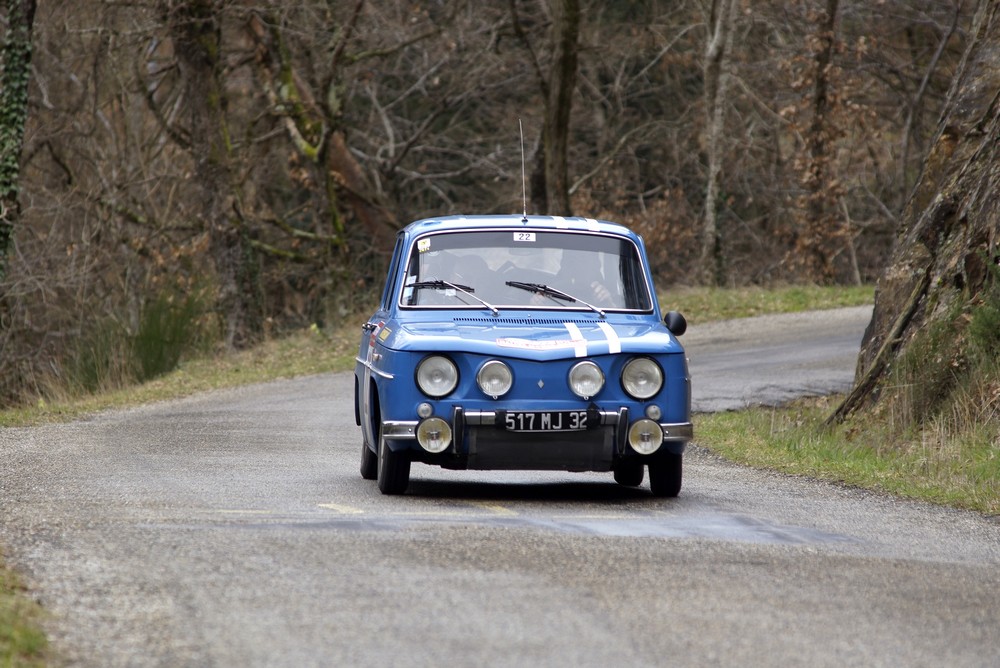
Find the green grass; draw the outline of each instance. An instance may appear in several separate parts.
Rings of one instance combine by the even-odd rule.
[[[737,463],[793,474],[840,482],[848,485],[949,506],[969,509],[992,515],[1000,515],[1000,439],[994,426],[968,430],[958,435],[941,430],[932,422],[920,428],[900,429],[890,421],[880,421],[864,418],[864,422],[829,427],[824,424],[840,397],[800,400],[782,408],[759,407],[737,412],[697,415],[695,419],[696,439],[699,444]]]
[[[0,559],[0,667],[23,667],[44,666],[47,654],[47,640],[40,628],[40,623],[43,613],[40,607],[22,594],[22,589],[16,575],[5,567],[2,559]]]
[[[660,290],[660,300],[664,311],[679,310],[691,324],[769,314],[798,312],[873,304],[874,290],[873,286],[845,287],[828,287],[807,285],[774,288],[748,287],[731,289],[715,288],[688,287]]]

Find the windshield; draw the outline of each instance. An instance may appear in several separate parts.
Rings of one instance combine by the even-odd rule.
[[[407,264],[400,304],[404,306],[496,307],[631,310],[652,310],[651,295],[646,282],[638,249],[630,240],[608,235],[514,229],[476,232],[452,232],[420,237],[414,246]]]

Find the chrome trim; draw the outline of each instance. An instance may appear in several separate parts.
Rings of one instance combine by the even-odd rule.
[[[693,439],[693,425],[689,422],[684,423],[658,423],[664,433],[664,441],[679,442],[686,442]]]
[[[491,426],[496,424],[496,411],[464,410],[463,413],[465,424],[469,426]]]
[[[356,362],[362,365],[368,369],[374,374],[380,377],[385,379],[390,380],[394,379],[394,375],[383,371],[374,367],[370,362],[365,359],[359,358],[361,357],[356,357]]]
[[[382,426],[382,437],[388,440],[407,440],[416,438],[416,429],[418,425],[419,421],[383,421]]]
[[[404,440],[416,438],[416,431],[419,421],[383,421],[382,426],[382,435],[388,440]],[[693,425],[689,422],[683,423],[658,423],[664,433],[664,442],[686,442],[693,439]],[[496,422],[496,411],[470,410],[455,409],[460,412],[460,419],[464,426],[494,426]],[[627,423],[628,411],[623,409],[618,411],[600,411],[600,426],[611,426]],[[453,416],[453,429],[459,426]],[[460,437],[456,436],[453,441],[457,444]]]

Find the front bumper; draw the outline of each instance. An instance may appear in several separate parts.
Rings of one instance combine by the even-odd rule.
[[[455,455],[469,454],[477,439],[477,435],[488,430],[494,434],[506,434],[509,440],[532,438],[523,432],[508,432],[504,429],[502,416],[505,411],[489,410],[465,410],[457,406],[453,412],[450,424],[454,436],[453,441],[446,452]],[[623,407],[616,411],[591,409],[590,429],[576,431],[552,432],[564,438],[572,439],[574,434],[583,435],[601,430],[608,434],[616,454],[622,456],[629,452],[635,454],[627,445],[627,429],[630,424],[629,410]],[[691,422],[674,423],[660,422],[659,425],[663,432],[663,440],[658,452],[683,453],[688,442],[693,439],[693,426]],[[394,421],[390,420],[382,423],[382,436],[389,441],[415,440],[419,420]],[[465,433],[468,428],[470,443],[466,443]]]

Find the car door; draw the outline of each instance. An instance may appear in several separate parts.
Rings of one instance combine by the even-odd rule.
[[[362,434],[365,442],[377,447],[376,436],[376,427],[373,423],[372,390],[372,366],[376,362],[375,355],[377,337],[392,309],[404,241],[402,234],[397,239],[378,310],[362,327],[362,338],[358,358],[364,360],[358,398]]]

